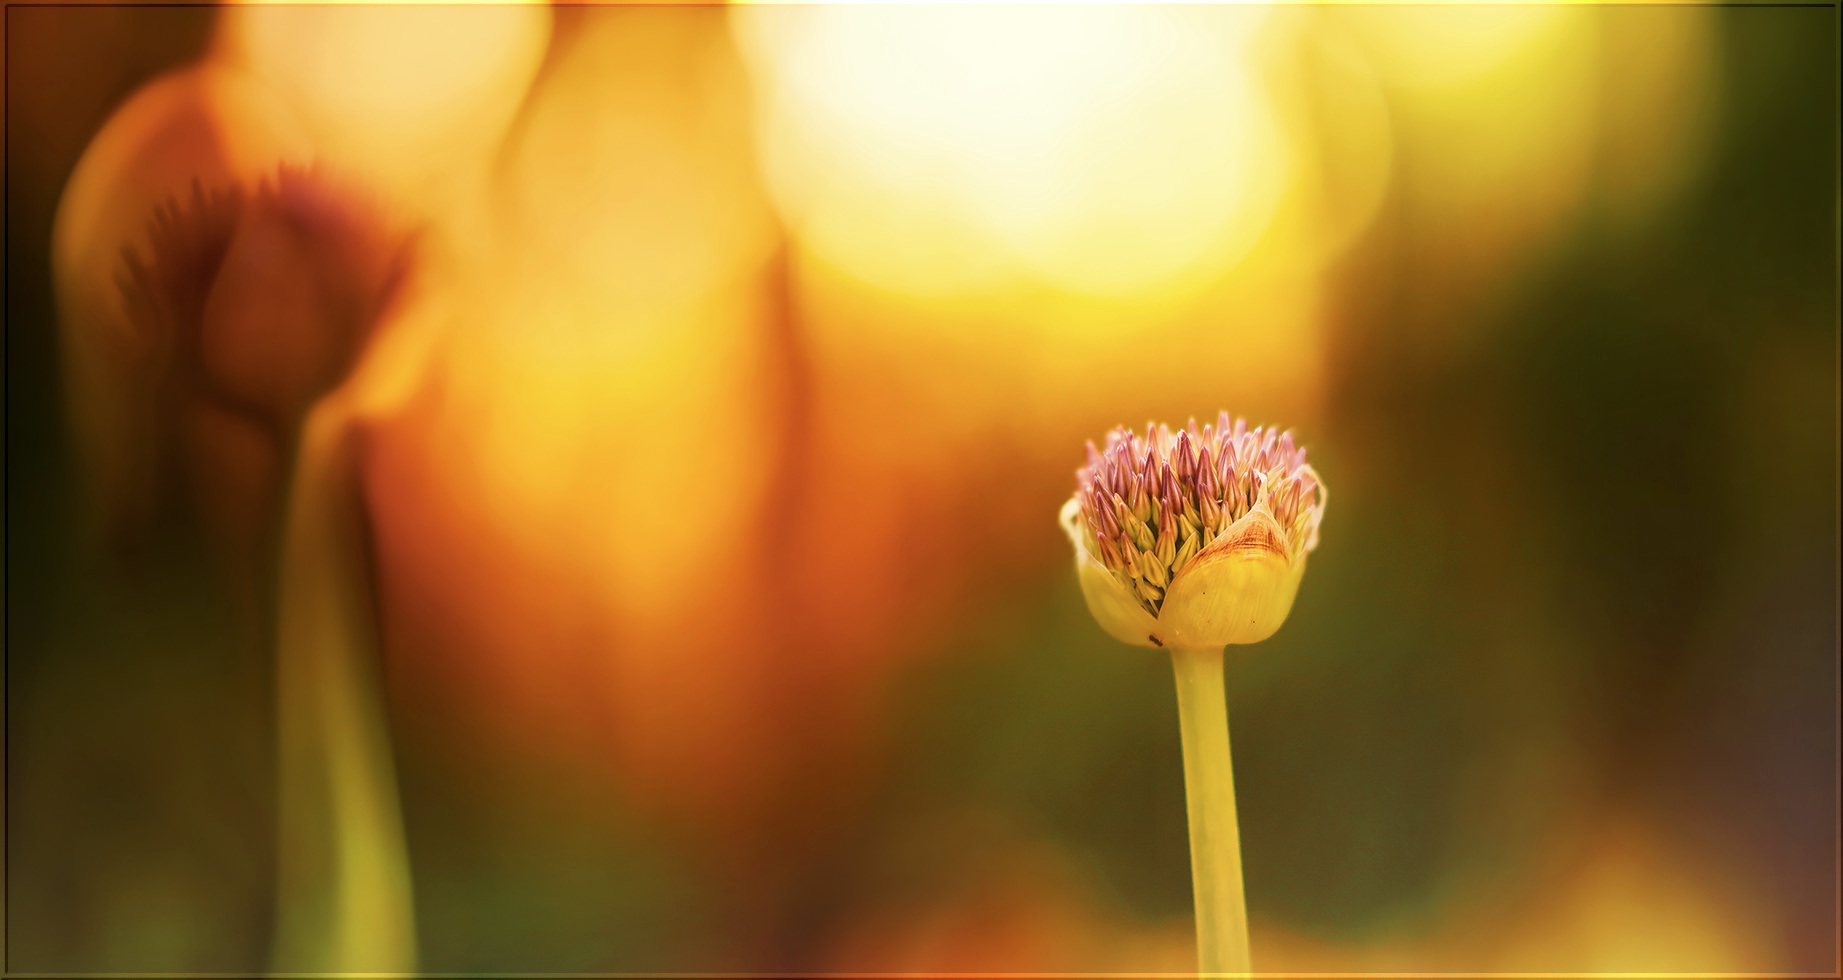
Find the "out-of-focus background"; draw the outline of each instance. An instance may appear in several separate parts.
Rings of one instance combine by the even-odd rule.
[[[200,528],[248,489],[194,473],[194,519],[157,522],[130,559],[94,542],[75,427],[94,400],[52,302],[52,219],[85,148],[107,175],[87,220],[143,228],[173,180],[258,179],[282,162],[326,168],[416,235],[428,362],[365,434],[362,475],[424,970],[444,972],[715,970],[1150,971],[1194,968],[1183,789],[1169,662],[1108,640],[1084,610],[1055,518],[1087,440],[1113,426],[1230,412],[1295,429],[1332,494],[1292,618],[1270,642],[1229,651],[1228,688],[1256,968],[1345,971],[1835,971],[1838,945],[1838,28],[1836,7],[688,7],[170,8],[9,6],[6,35],[6,968],[16,971],[255,971],[266,963],[274,889],[273,652],[240,607],[248,580]],[[91,142],[135,93],[169,70],[188,73],[153,102],[193,121],[127,152]]]

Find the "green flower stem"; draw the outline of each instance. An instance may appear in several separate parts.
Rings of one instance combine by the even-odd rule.
[[[1219,648],[1170,649],[1176,680],[1188,809],[1199,972],[1204,974],[1245,973],[1252,971],[1223,674],[1223,649]]]
[[[270,968],[278,972],[414,972],[416,953],[411,881],[384,704],[381,664],[364,520],[357,480],[355,430],[350,414],[334,399],[316,405],[303,428],[289,495],[282,540],[277,649],[279,825],[277,927]]]

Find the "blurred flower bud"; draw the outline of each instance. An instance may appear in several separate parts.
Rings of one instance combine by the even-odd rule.
[[[1078,578],[1090,610],[1104,629],[1122,642],[1143,646],[1208,647],[1263,641],[1277,630],[1289,612],[1324,510],[1327,493],[1289,432],[1247,427],[1222,413],[1216,425],[1177,431],[1149,426],[1143,438],[1120,427],[1109,434],[1104,451],[1088,445],[1088,464],[1078,471],[1079,489],[1063,508],[1059,518],[1075,549]]]
[[[272,532],[289,455],[302,412],[345,375],[404,269],[406,239],[323,174],[303,167],[309,153],[291,112],[260,83],[235,70],[205,65],[157,79],[119,109],[86,150],[59,205],[53,250],[70,415],[104,532],[118,541],[144,529],[175,498],[184,499],[218,542],[238,558],[255,559]]]

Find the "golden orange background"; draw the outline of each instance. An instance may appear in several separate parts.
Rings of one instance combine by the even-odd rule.
[[[1793,971],[1836,967],[1836,10],[1684,6],[537,6],[7,9],[8,969],[237,972],[263,963],[271,859],[266,648],[235,613],[240,553],[197,555],[198,529],[176,518],[135,572],[91,549],[87,500],[152,494],[123,459],[143,445],[107,346],[58,332],[52,263],[107,315],[117,256],[190,181],[256,183],[285,163],[321,167],[416,241],[415,285],[365,352],[362,482],[426,971],[1188,971],[1192,958],[1180,772],[1168,667],[1105,639],[1083,610],[1054,519],[1085,441],[1113,426],[1230,412],[1295,429],[1335,497],[1290,622],[1271,642],[1230,652],[1229,685],[1256,965],[1276,971]],[[191,520],[234,542],[261,535],[275,478],[253,452],[198,435]]]

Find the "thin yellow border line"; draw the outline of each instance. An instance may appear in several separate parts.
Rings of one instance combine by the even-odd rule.
[[[180,978],[196,980],[207,978],[255,977],[279,980],[338,980],[347,976],[399,980],[476,978],[480,980],[571,980],[575,978],[707,978],[711,980],[748,980],[775,976],[792,980],[828,980],[848,978],[888,978],[977,977],[1006,978],[1110,978],[1114,977],[1191,978],[1200,976],[1358,978],[1511,978],[1538,980],[1557,977],[1626,978],[1659,978],[1663,980],[1710,980],[1728,978],[1837,978],[1839,973],[1791,972],[1434,972],[1421,971],[1379,972],[1260,971],[1246,974],[1200,974],[1192,972],[819,972],[808,973],[696,972],[516,972],[347,973],[91,973],[20,972],[0,974],[9,979],[86,977],[98,980],[138,980],[142,978]]]

